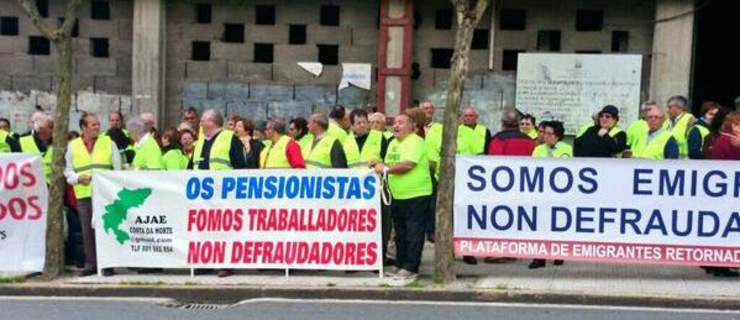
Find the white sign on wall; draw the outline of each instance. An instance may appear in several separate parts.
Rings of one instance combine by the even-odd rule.
[[[539,120],[554,120],[563,121],[566,129],[566,134],[574,134],[578,127],[591,121],[591,115],[606,105],[613,105],[619,108],[621,126],[626,127],[639,116],[642,55],[562,54],[520,54],[518,60],[516,99],[516,106],[520,111],[534,115]]]

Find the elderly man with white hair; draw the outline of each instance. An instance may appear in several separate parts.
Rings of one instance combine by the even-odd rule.
[[[223,118],[221,112],[217,109],[208,109],[202,113],[200,124],[203,130],[203,135],[198,137],[193,156],[188,167],[195,170],[219,170],[242,169],[247,168],[246,163],[245,156],[242,151],[243,145],[239,138],[234,135],[233,131],[223,130]]]
[[[50,182],[52,157],[52,140],[54,123],[51,118],[47,116],[37,118],[34,122],[34,132],[30,135],[24,136],[19,139],[19,143],[13,148],[18,148],[12,151],[17,152],[41,155],[43,167],[47,183]]]
[[[148,129],[146,124],[140,119],[133,118],[127,122],[127,126],[131,140],[135,142],[134,147],[135,155],[131,164],[132,167],[137,170],[160,170],[164,167],[161,149],[152,133]]]
[[[669,98],[666,104],[669,116],[668,129],[671,132],[677,143],[679,148],[679,158],[684,159],[688,158],[688,131],[691,126],[689,124],[695,123],[696,119],[689,111],[689,103],[687,98],[682,96],[674,96]]]
[[[457,153],[463,155],[479,155],[485,153],[491,139],[491,134],[489,129],[484,125],[478,123],[478,114],[476,109],[472,106],[468,106],[463,110],[462,121],[463,123],[458,126],[457,149]]]
[[[153,113],[149,112],[144,112],[140,114],[140,118],[149,133],[150,132],[156,131],[156,123],[155,118]]]
[[[246,169],[247,165],[242,143],[232,130],[223,130],[223,117],[221,113],[218,109],[208,109],[202,113],[200,123],[204,133],[198,137],[192,157],[188,165],[188,169],[197,170],[219,170]],[[218,271],[218,277],[227,277],[233,274],[233,271],[229,269],[223,269]],[[209,270],[198,269],[195,273],[200,274],[204,273]]]

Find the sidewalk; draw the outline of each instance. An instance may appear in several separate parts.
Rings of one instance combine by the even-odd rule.
[[[232,277],[218,278],[214,274],[191,277],[188,270],[179,270],[175,273],[148,275],[139,275],[122,268],[117,276],[107,277],[64,278],[50,283],[32,279],[24,283],[0,285],[0,295],[28,295],[49,293],[58,295],[151,296],[193,299],[213,297],[228,300],[266,296],[353,299],[384,299],[533,302],[653,306],[670,307],[703,307],[740,309],[740,279],[711,277],[697,267],[672,267],[571,263],[556,267],[549,261],[546,268],[527,270],[528,261],[521,260],[511,264],[486,264],[479,260],[479,265],[471,266],[458,261],[456,265],[459,280],[447,287],[436,286],[432,281],[433,265],[433,245],[427,244],[425,248],[420,280],[401,287],[390,287],[392,280],[370,272],[353,273],[320,271],[291,271],[290,277],[286,277],[284,271],[261,272],[254,270],[242,270]]]

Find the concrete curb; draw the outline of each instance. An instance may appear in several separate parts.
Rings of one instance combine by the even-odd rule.
[[[169,286],[99,285],[95,286],[73,285],[22,285],[0,285],[0,296],[108,297],[169,298],[185,303],[220,303],[224,304],[259,298],[362,300],[469,302],[527,303],[550,304],[594,305],[641,307],[686,308],[740,310],[740,299],[725,298],[698,297],[593,295],[587,294],[556,293],[496,290],[459,290],[404,288],[304,288],[229,286]]]

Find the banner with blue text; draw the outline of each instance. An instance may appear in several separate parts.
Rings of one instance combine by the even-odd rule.
[[[369,170],[235,170],[231,171],[121,171],[97,172],[93,178],[95,185],[93,204],[99,267],[204,268],[261,268],[351,270],[378,270],[382,268],[380,202],[377,176]]]
[[[454,208],[454,239],[456,255],[512,257],[611,262],[686,265],[740,266],[740,163],[728,161],[657,161],[630,159],[541,158],[480,156],[458,156],[456,162],[456,178]]]

